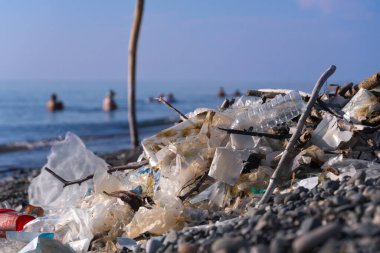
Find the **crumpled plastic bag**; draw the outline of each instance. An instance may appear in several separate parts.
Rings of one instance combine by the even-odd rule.
[[[119,231],[132,220],[133,214],[131,207],[120,199],[115,197],[110,197],[103,194],[96,194],[86,198],[82,203],[81,207],[88,210],[89,218],[89,226],[93,234],[96,235],[102,234],[111,230],[113,230],[114,237],[116,237],[118,231]]]
[[[66,135],[64,140],[56,144],[51,148],[51,152],[48,157],[48,163],[43,167],[47,167],[66,180],[72,180],[79,179],[94,173],[96,169],[101,168],[106,171],[107,165],[104,160],[98,157],[92,152],[86,148],[84,144],[79,137],[74,134],[69,132]],[[80,184],[71,185],[67,187],[63,187],[63,184],[44,169],[42,169],[41,174],[32,180],[28,190],[29,198],[29,202],[33,205],[40,206],[44,208],[55,207],[61,208],[66,207],[75,206],[80,198],[82,198],[93,184],[93,180],[88,180]]]
[[[378,105],[377,97],[374,95],[369,91],[365,89],[360,89],[350,101],[343,107],[342,111],[345,112],[344,118],[348,120],[350,120],[355,123],[359,123],[363,120],[364,120],[375,110]]]
[[[131,222],[124,229],[126,237],[131,238],[135,238],[141,234],[145,232],[149,232],[158,235],[163,234],[167,232],[171,229],[180,229],[183,225],[184,220],[183,217],[183,206],[180,200],[172,200],[171,202],[163,206],[159,205],[155,206],[151,209],[148,209],[144,207],[140,207],[138,211],[135,214]]]

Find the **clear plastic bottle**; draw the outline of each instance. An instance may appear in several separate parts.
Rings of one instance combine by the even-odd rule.
[[[300,94],[296,91],[292,91],[284,96],[279,95],[270,101],[259,106],[250,109],[238,115],[231,127],[233,129],[247,129],[253,126],[253,131],[265,132],[268,129],[289,121],[304,112],[306,108],[306,104],[304,102]]]

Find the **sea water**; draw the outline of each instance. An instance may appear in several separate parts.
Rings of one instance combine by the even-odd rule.
[[[112,152],[130,147],[127,106],[127,81],[37,81],[0,81],[0,170],[8,169],[13,167],[22,168],[33,168],[43,166],[52,144],[63,138],[66,132],[70,131],[81,137],[89,148],[95,152],[102,153]],[[173,82],[139,82],[137,88],[137,116],[140,139],[151,135],[167,127],[178,119],[177,115],[167,107],[156,102],[149,102],[149,97],[157,97],[161,93],[167,94],[171,91],[178,102],[172,104],[185,114],[199,107],[216,108],[222,103],[223,99],[217,98],[218,84],[181,83]],[[108,113],[102,111],[102,101],[110,88],[116,92],[115,100],[120,108],[116,111]],[[51,113],[46,110],[46,103],[53,92],[58,95],[58,99],[64,102],[65,107],[64,111]],[[233,93],[237,86],[229,89],[225,87],[228,93]]]

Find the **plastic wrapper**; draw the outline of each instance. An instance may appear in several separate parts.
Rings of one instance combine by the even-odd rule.
[[[378,163],[373,162],[365,160],[353,159],[344,158],[342,155],[340,155],[329,159],[328,161],[323,164],[322,169],[327,169],[331,167],[337,170],[340,174],[341,175],[346,175],[351,176],[355,175],[356,171],[359,170],[365,170],[366,174],[366,178],[377,178],[380,174],[380,164]]]
[[[374,95],[369,91],[364,89],[360,89],[350,101],[346,104],[342,110],[345,114],[344,116],[346,119],[351,121],[355,123],[359,123],[363,120],[365,120],[376,108],[377,110],[378,104],[377,97]]]
[[[217,148],[209,171],[209,176],[215,179],[226,183],[232,186],[236,184],[243,168],[243,161],[247,160],[251,152],[248,150],[236,150],[225,148]]]
[[[303,187],[307,189],[311,190],[317,186],[318,184],[318,177],[311,177],[309,178],[303,179],[295,183],[292,187],[294,189],[296,189],[300,187]]]
[[[192,198],[188,201],[192,204],[196,204],[203,201],[208,201],[209,205],[213,206],[222,207],[224,206],[229,197],[228,190],[228,188],[226,184],[222,182],[216,182],[210,186],[197,195]]]
[[[314,145],[313,145],[302,151],[293,159],[292,171],[294,171],[303,165],[308,165],[313,162],[314,163],[318,165],[322,165],[325,161],[325,156],[323,150],[322,150],[318,147]]]
[[[91,231],[94,235],[102,234],[107,232],[114,229],[114,236],[117,236],[117,232],[120,231],[126,225],[131,221],[133,214],[131,207],[118,198],[114,198],[107,196],[103,194],[96,194],[86,198],[82,203],[81,207],[88,211],[89,217],[88,216],[89,222],[88,226],[90,227]]]
[[[97,169],[101,168],[105,170],[108,167],[105,161],[98,157],[86,148],[82,141],[75,135],[71,133],[67,133],[65,139],[53,146],[46,165],[44,166],[49,168],[66,180],[72,180],[79,179],[94,173]],[[45,170],[42,169],[41,174],[32,180],[28,190],[29,198],[29,202],[34,205],[41,206],[44,208],[51,207],[64,207],[75,206],[80,198],[82,198],[93,184],[93,180],[88,180],[80,184],[73,185],[64,188],[62,183]]]
[[[28,223],[25,227],[25,232],[50,232],[55,234],[54,238],[65,244],[69,245],[76,252],[86,252],[93,237],[93,233],[91,232],[88,211],[84,209],[74,208],[67,208],[65,209],[60,209],[50,210],[51,212],[42,217],[37,218],[31,222]]]
[[[125,228],[125,235],[129,238],[135,238],[141,234],[145,232],[149,232],[153,234],[159,235],[169,231],[171,229],[180,229],[183,225],[183,208],[182,204],[180,200],[174,201],[174,200],[164,206],[157,205],[150,209],[142,207],[136,212],[132,220]]]
[[[336,117],[329,114],[324,116],[322,121],[318,124],[317,128],[313,131],[311,141],[312,143],[322,149],[331,151],[335,150],[345,143],[349,142],[353,136],[353,132],[349,131],[341,131],[338,127],[338,121]]]

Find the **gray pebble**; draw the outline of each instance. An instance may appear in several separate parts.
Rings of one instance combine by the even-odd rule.
[[[241,249],[248,249],[248,244],[246,240],[238,239],[233,239],[224,237],[217,240],[213,243],[211,248],[214,253],[218,252],[219,253],[233,253],[237,252]]]
[[[341,230],[341,225],[340,225],[336,223],[331,223],[324,226],[315,229],[306,234],[300,236],[292,242],[292,247],[295,253],[309,252],[314,248],[317,246],[321,245],[331,237],[337,235]]]
[[[147,240],[146,247],[146,252],[149,253],[156,253],[159,248],[160,248],[162,244],[161,241],[153,238],[148,241]]]

